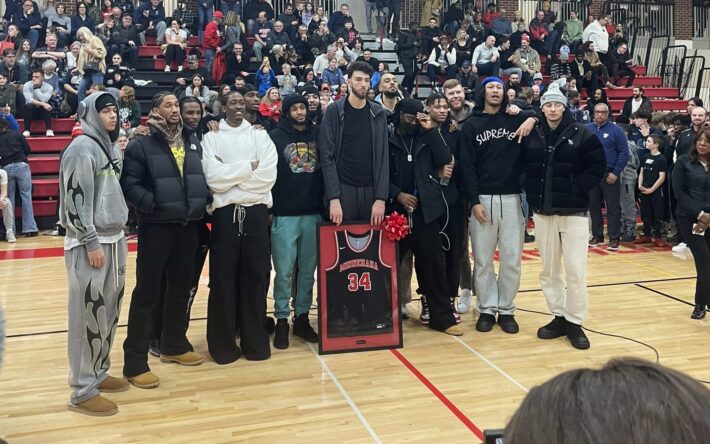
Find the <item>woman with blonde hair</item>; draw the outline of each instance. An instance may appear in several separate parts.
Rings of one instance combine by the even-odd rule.
[[[224,20],[224,30],[221,51],[225,53],[231,53],[233,50],[234,43],[242,43],[244,47],[248,47],[242,39],[244,32],[244,26],[240,20],[240,16],[234,11],[228,11]]]
[[[278,88],[274,87],[270,87],[267,91],[261,101],[259,108],[259,113],[266,118],[272,118],[276,123],[280,119],[282,100]]]
[[[86,97],[86,92],[92,84],[103,84],[106,67],[105,60],[107,53],[106,49],[101,39],[97,37],[86,27],[82,27],[77,30],[76,36],[81,44],[77,61],[76,71],[83,76],[79,85],[78,100],[81,101]]]

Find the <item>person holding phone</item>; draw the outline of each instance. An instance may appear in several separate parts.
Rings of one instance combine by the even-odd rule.
[[[710,128],[707,124],[696,131],[693,146],[688,154],[680,156],[674,165],[672,173],[673,190],[677,200],[676,217],[680,233],[692,252],[697,274],[695,297],[695,306],[691,315],[691,319],[701,319],[705,317],[707,309],[710,305],[710,230],[706,229],[710,226]]]

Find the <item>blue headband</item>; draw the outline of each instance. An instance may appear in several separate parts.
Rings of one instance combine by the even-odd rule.
[[[492,76],[491,77],[487,77],[481,84],[481,88],[485,88],[486,84],[494,82],[499,83],[502,85],[504,85],[504,83],[502,79],[498,77]]]

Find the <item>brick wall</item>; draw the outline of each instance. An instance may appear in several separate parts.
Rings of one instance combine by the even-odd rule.
[[[693,36],[693,17],[692,19],[693,11],[692,0],[675,0],[674,13],[674,35],[676,39],[683,40],[692,40]]]

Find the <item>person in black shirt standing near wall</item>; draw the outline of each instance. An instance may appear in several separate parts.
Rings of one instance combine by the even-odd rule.
[[[325,198],[330,220],[338,225],[344,221],[369,220],[372,225],[378,225],[382,222],[389,188],[389,171],[386,112],[379,104],[367,100],[366,96],[373,70],[366,62],[354,62],[348,69],[348,84],[350,91],[347,97],[336,102],[327,108],[323,118],[319,134],[319,147],[325,184]]]

